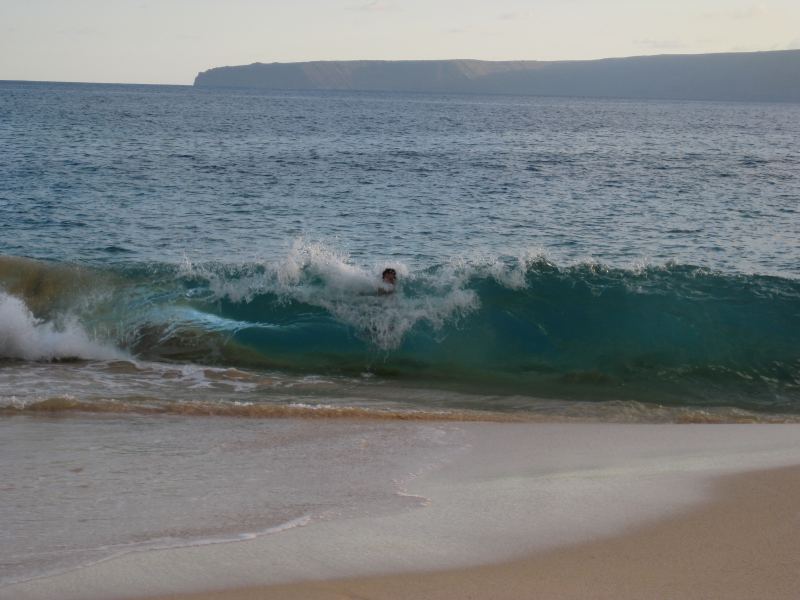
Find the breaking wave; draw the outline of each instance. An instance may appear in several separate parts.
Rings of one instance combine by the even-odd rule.
[[[625,399],[677,405],[726,405],[758,410],[800,412],[800,281],[776,277],[721,273],[690,265],[670,264],[621,269],[590,263],[559,267],[537,256],[449,262],[416,272],[399,262],[359,264],[328,246],[298,242],[289,254],[273,262],[253,264],[136,264],[96,269],[7,257],[0,259],[0,357],[32,361],[72,358],[112,360],[127,356],[145,360],[342,375],[364,374],[457,389],[567,399]],[[398,287],[390,291],[380,280],[380,271],[388,265],[398,270]]]
[[[101,343],[91,339],[75,317],[65,317],[56,321],[45,321],[35,317],[27,306],[20,298],[0,292],[0,357],[27,360],[92,359],[111,360],[124,358],[124,353],[110,345]]]

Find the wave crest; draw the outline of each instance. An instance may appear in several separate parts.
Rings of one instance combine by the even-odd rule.
[[[297,240],[285,259],[271,263],[244,266],[212,265],[193,265],[186,260],[180,270],[182,277],[204,281],[207,286],[207,301],[225,301],[232,304],[252,304],[261,308],[267,302],[279,307],[291,305],[313,309],[320,309],[382,351],[396,350],[414,327],[423,324],[437,330],[475,310],[481,304],[475,291],[464,287],[467,279],[462,276],[445,277],[440,274],[412,273],[404,263],[395,260],[364,267],[354,264],[346,254],[321,244]],[[395,289],[391,289],[381,281],[380,274],[387,267],[395,268],[400,279]],[[263,315],[270,315],[276,312],[264,306]]]

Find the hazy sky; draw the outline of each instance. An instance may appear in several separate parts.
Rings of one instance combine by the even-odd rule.
[[[630,55],[800,48],[800,0],[739,1],[735,0],[203,0],[0,0],[0,79],[158,83],[191,83],[197,72],[215,66],[260,62],[313,60],[477,58],[491,60],[516,59],[580,59]]]

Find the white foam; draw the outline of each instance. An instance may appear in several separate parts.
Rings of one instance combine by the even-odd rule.
[[[436,274],[441,281],[457,279],[464,285],[471,277],[483,277],[492,279],[502,286],[510,289],[517,290],[524,288],[527,284],[526,277],[529,270],[534,264],[541,263],[552,265],[543,249],[539,248],[530,248],[517,251],[512,254],[505,254],[502,258],[496,254],[474,252],[468,255],[450,259],[444,266],[443,270]]]
[[[182,274],[207,278],[211,292],[217,297],[224,297],[236,302],[251,302],[258,294],[272,293],[287,302],[298,302],[325,309],[338,320],[350,326],[381,349],[390,350],[399,347],[407,333],[418,323],[426,323],[436,331],[449,321],[455,320],[479,307],[478,295],[465,287],[468,277],[454,271],[430,275],[423,273],[412,274],[406,265],[398,261],[361,265],[355,264],[347,253],[321,243],[299,239],[294,241],[287,255],[280,260],[255,267],[230,277],[224,270],[217,272],[210,268],[184,261]],[[390,288],[381,281],[381,272],[388,267],[394,268],[398,275],[398,284]],[[412,295],[403,290],[415,282],[429,292]]]
[[[69,358],[114,360],[124,358],[123,353],[115,348],[93,340],[75,318],[67,316],[62,318],[60,323],[36,318],[23,301],[19,298],[0,291],[0,357],[28,360],[48,360]]]

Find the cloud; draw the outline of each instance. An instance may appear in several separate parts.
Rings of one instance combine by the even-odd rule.
[[[779,43],[775,43],[771,45],[736,45],[729,48],[728,51],[733,52],[748,52],[769,51],[800,50],[800,38],[796,38],[787,44]]]
[[[396,8],[392,4],[383,0],[368,0],[362,3],[352,5],[347,9],[355,11],[373,12],[389,10]]]
[[[60,35],[71,36],[96,36],[101,35],[100,31],[96,29],[84,27],[74,27],[72,28],[63,28],[56,31],[56,33]]]
[[[763,17],[767,15],[768,11],[765,5],[760,3],[748,6],[744,6],[730,10],[707,12],[702,15],[706,19],[746,20]]]
[[[730,52],[755,52],[765,50],[764,46],[752,45],[747,45],[740,44],[729,47],[727,51]]]
[[[689,46],[687,44],[678,40],[670,39],[642,39],[634,41],[634,44],[639,47],[655,50],[680,50],[685,49]]]
[[[520,11],[514,11],[502,13],[498,17],[499,20],[522,20],[530,17],[534,14],[534,10],[522,10]]]

